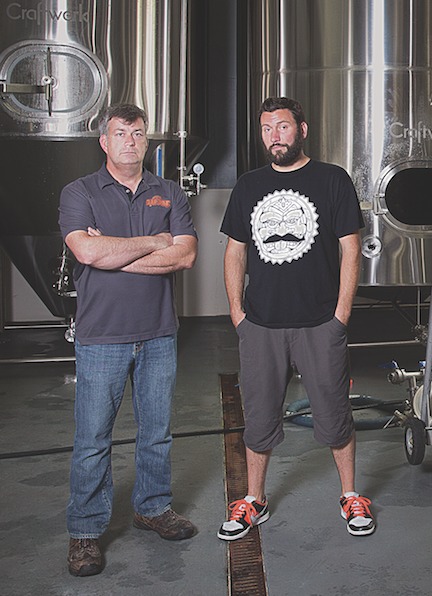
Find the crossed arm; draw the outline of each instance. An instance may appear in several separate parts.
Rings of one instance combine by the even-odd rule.
[[[160,275],[191,268],[196,260],[197,252],[197,241],[195,237],[187,235],[183,235],[172,237],[170,233],[162,233],[152,236],[147,236],[127,238],[105,236],[95,229],[89,227],[87,231],[79,230],[69,233],[65,239],[66,243],[79,262],[99,269],[110,270],[119,270],[131,273]]]

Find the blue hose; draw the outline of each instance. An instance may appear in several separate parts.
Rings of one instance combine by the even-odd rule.
[[[301,412],[311,407],[308,399],[301,399],[293,402],[287,405],[286,415],[284,419],[298,425],[313,428],[313,418],[310,412]],[[387,416],[366,420],[367,419],[358,420],[354,420],[356,430],[366,430],[381,429],[391,420],[393,416]],[[354,396],[350,396],[350,403],[360,409],[362,405],[368,408],[376,407],[378,409],[386,407],[386,400],[378,400],[369,396],[363,395],[358,395]],[[298,416],[295,412],[299,412]]]

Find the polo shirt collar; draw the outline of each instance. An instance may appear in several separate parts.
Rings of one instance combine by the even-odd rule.
[[[118,183],[109,172],[106,167],[106,162],[101,167],[98,173],[99,179],[99,185],[101,189],[111,184]],[[156,176],[146,169],[144,167],[143,171],[142,178],[143,183],[141,189],[146,190],[151,187],[161,185],[159,180]]]

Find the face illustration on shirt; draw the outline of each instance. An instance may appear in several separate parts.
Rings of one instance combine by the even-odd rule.
[[[289,263],[300,258],[311,249],[315,237],[318,233],[318,216],[315,206],[308,197],[292,190],[280,190],[268,195],[258,202],[253,211],[251,218],[252,238],[257,248],[260,258],[265,262],[276,264]]]

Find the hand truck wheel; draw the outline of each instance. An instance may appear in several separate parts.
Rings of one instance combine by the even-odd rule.
[[[408,462],[412,465],[417,465],[421,464],[424,458],[426,441],[425,425],[423,421],[415,417],[410,417],[406,423],[405,428],[405,451]]]

